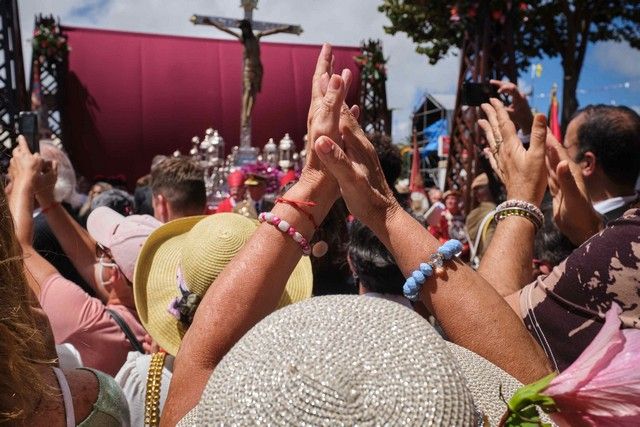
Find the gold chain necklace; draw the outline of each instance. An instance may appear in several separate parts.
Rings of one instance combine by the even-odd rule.
[[[160,399],[161,385],[162,375],[166,353],[164,352],[159,352],[152,355],[147,378],[145,400],[145,426],[155,427],[159,425],[160,417],[159,403]]]

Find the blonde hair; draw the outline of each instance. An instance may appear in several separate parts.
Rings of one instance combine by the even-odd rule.
[[[28,286],[22,259],[22,252],[15,235],[13,222],[4,191],[4,186],[0,183],[0,335],[0,400],[0,423],[11,423],[23,419],[34,412],[41,398],[47,395],[50,391],[38,369],[38,364],[46,363],[44,337],[38,328],[32,310],[32,303],[35,298]]]

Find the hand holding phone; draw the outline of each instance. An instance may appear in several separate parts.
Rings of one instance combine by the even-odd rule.
[[[464,82],[461,89],[462,103],[463,105],[474,106],[479,106],[484,103],[489,103],[489,97],[498,98],[498,93],[497,88],[489,83],[482,83]]]
[[[24,136],[26,140],[30,151],[35,154],[39,152],[38,122],[38,117],[36,112],[27,111],[23,111],[19,113],[17,124],[18,126],[18,133]]]

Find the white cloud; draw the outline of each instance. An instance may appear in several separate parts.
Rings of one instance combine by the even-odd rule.
[[[387,88],[388,104],[394,111],[394,140],[401,140],[407,137],[410,131],[410,117],[415,104],[416,90],[440,93],[455,93],[460,58],[453,56],[448,57],[435,66],[429,64],[426,57],[415,53],[415,46],[407,36],[401,33],[393,37],[384,33],[383,26],[388,23],[387,18],[376,9],[380,1],[370,0],[353,1],[337,0],[261,0],[254,14],[254,20],[299,24],[304,30],[301,36],[281,35],[269,36],[268,41],[309,44],[319,44],[326,41],[338,45],[357,46],[363,40],[373,38],[382,39],[385,56],[389,58]],[[43,0],[25,0],[20,2],[21,24],[25,57],[29,59],[31,50],[28,40],[31,36],[34,14],[41,13],[59,16],[63,25],[93,27],[130,31],[216,38],[230,38],[224,34],[211,28],[195,26],[188,21],[193,13],[241,18],[243,12],[239,5],[239,0],[214,1],[206,0],[165,1],[157,0]]]
[[[640,77],[640,50],[633,49],[627,42],[603,42],[598,43],[593,46],[594,51],[593,56],[598,65],[605,70],[610,70],[622,74],[627,77]]]

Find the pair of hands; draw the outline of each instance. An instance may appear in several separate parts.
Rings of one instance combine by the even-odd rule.
[[[525,149],[517,136],[516,129],[510,118],[509,110],[498,99],[491,99],[490,103],[480,106],[488,118],[477,121],[483,130],[490,146],[484,150],[495,172],[505,185],[508,199],[521,199],[540,206],[547,184],[553,199],[553,209],[554,221],[558,227],[574,244],[579,245],[602,228],[602,220],[594,209],[585,187],[584,180],[577,164],[572,162],[566,150],[555,138],[546,126],[546,118],[540,113],[533,118],[529,149]]]
[[[333,192],[336,199],[342,195],[351,213],[368,225],[378,219],[382,219],[387,215],[399,208],[391,190],[386,183],[375,149],[366,136],[357,121],[359,110],[357,106],[348,108],[344,101],[352,78],[350,71],[345,68],[340,75],[332,74],[333,59],[330,46],[325,43],[319,56],[313,79],[312,96],[308,119],[308,132],[307,161],[300,180],[315,183],[323,186],[324,190]]]
[[[19,135],[18,140],[18,144],[13,150],[8,171],[8,175],[10,180],[7,191],[8,194],[16,190],[21,192],[24,191],[31,195],[35,195],[39,203],[43,206],[47,206],[54,202],[53,191],[57,178],[57,162],[46,161],[41,157],[39,153],[32,154],[24,137]]]

